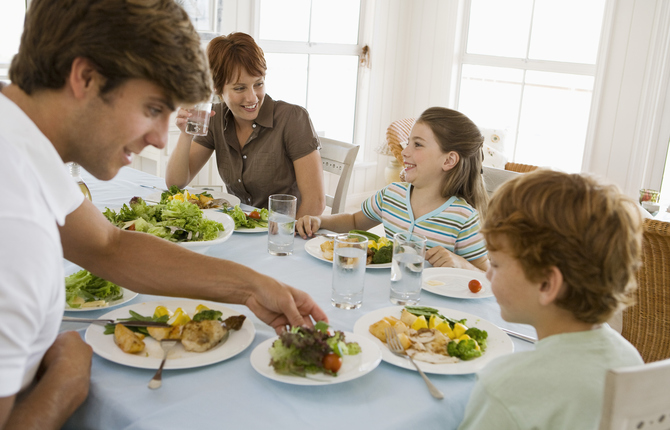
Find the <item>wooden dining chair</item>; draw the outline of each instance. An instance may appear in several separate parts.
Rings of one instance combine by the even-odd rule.
[[[326,193],[326,205],[331,208],[331,214],[335,214],[344,212],[346,203],[346,197],[354,165],[359,148],[359,146],[327,138],[320,137],[321,147],[320,153],[324,172],[328,172],[333,174],[339,176],[335,190],[333,194]]]
[[[402,143],[408,141],[412,128],[416,122],[416,118],[406,118],[398,120],[392,122],[387,129],[386,138],[387,143],[397,162],[402,166],[404,162],[401,152],[403,148]]]
[[[636,304],[623,311],[622,335],[637,348],[646,363],[670,358],[670,223],[652,219],[645,219],[642,252],[642,265],[637,274],[638,288],[636,294]]]
[[[525,173],[533,171],[539,168],[538,166],[531,165],[518,163],[508,162],[505,166],[505,170],[517,172],[521,173]]]
[[[662,430],[670,429],[670,399],[668,387],[670,387],[670,359],[652,363],[610,370],[606,375],[604,391],[603,406],[599,430],[657,429]]]

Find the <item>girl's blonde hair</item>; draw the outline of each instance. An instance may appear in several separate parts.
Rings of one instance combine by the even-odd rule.
[[[446,153],[453,151],[459,155],[459,162],[445,174],[442,185],[442,196],[446,198],[454,195],[464,199],[479,212],[480,219],[485,219],[488,202],[488,195],[485,188],[482,175],[483,145],[484,138],[476,125],[466,116],[458,111],[441,107],[432,107],[423,112],[417,121],[430,127],[442,151]]]

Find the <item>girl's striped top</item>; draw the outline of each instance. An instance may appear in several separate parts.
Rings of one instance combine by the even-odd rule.
[[[383,223],[386,236],[392,238],[395,233],[402,231],[408,231],[426,236],[428,249],[439,245],[469,261],[488,255],[483,237],[480,232],[480,224],[478,212],[463,199],[453,196],[437,209],[417,219],[414,218],[410,202],[411,183],[392,183],[363,202],[362,211],[369,218]]]

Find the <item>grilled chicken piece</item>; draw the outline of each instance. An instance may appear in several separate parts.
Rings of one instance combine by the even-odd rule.
[[[114,332],[114,340],[121,350],[127,353],[136,353],[144,350],[145,346],[143,339],[144,336],[136,333],[121,324],[116,324]]]
[[[227,332],[227,329],[223,327],[220,321],[216,320],[204,320],[202,321],[191,321],[184,325],[182,333],[182,345],[186,351],[197,352],[203,352],[212,348],[218,344]]]
[[[181,339],[183,327],[182,325],[176,325],[171,327],[147,327],[147,330],[151,337],[158,341],[165,339]]]

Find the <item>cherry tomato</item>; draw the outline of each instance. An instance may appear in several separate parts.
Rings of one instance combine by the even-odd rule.
[[[481,282],[478,280],[474,279],[470,281],[469,282],[468,286],[471,292],[475,293],[479,292],[482,288]]]
[[[256,210],[255,210],[249,214],[249,218],[258,219],[262,218],[261,217],[260,213]]]
[[[342,364],[342,358],[334,353],[329,353],[324,357],[323,361],[323,365],[325,369],[335,373],[339,370]]]

